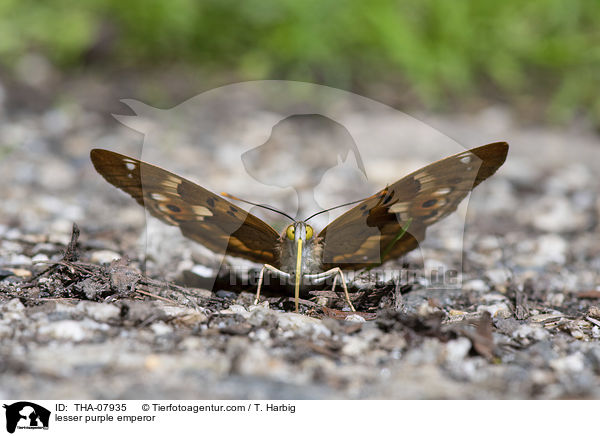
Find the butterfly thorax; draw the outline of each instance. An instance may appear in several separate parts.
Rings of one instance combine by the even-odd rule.
[[[278,268],[287,273],[295,276],[298,256],[298,240],[302,238],[301,269],[302,274],[313,274],[322,272],[322,252],[323,248],[321,239],[314,234],[312,227],[301,221],[299,221],[289,226],[280,237],[276,251],[279,262]]]

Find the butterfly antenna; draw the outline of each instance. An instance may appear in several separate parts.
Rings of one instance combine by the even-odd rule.
[[[225,192],[221,192],[221,195],[230,199],[248,204],[266,209],[280,214],[286,217],[292,221],[296,221],[289,215],[282,211],[270,206],[263,204],[259,204],[242,199]]]
[[[371,199],[375,197],[381,193],[382,192],[377,192],[379,193],[374,194],[371,196],[361,199],[346,203],[329,208],[315,213],[304,220],[304,222],[306,222],[312,218],[320,214],[328,212],[335,209],[351,205]]]

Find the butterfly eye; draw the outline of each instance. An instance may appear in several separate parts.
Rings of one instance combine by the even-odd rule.
[[[287,239],[294,240],[295,230],[294,226],[292,225],[291,225],[287,228],[286,233],[287,236],[289,238]]]
[[[306,228],[306,237],[307,241],[309,239],[313,236],[313,228],[309,225],[307,225]]]

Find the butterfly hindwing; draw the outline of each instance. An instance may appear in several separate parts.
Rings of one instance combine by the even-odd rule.
[[[508,143],[498,142],[472,149],[443,159],[418,170],[380,191],[339,217],[327,226],[318,236],[324,240],[323,261],[325,269],[337,266],[343,269],[356,269],[380,264],[388,260],[399,257],[417,247],[425,237],[426,228],[455,211],[462,200],[480,183],[495,173],[505,160],[508,150]]]
[[[127,156],[101,149],[93,149],[90,156],[95,168],[108,182],[129,194],[152,215],[166,223],[180,228],[183,235],[200,243],[216,253],[232,255],[260,263],[273,263],[275,259],[274,249],[277,243],[279,236],[274,229],[255,216],[211,192],[192,182],[160,168]]]

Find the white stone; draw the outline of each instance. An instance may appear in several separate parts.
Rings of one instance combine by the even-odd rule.
[[[291,313],[279,313],[277,317],[278,319],[278,327],[283,330],[292,331],[304,334],[312,334],[317,335],[322,334],[326,336],[331,336],[331,332],[328,328],[324,326],[321,320],[316,319],[296,313]]]
[[[462,361],[467,355],[471,348],[471,342],[468,338],[461,337],[454,340],[449,341],[446,345],[446,361],[450,363],[454,363]]]
[[[572,163],[563,167],[557,167],[552,177],[548,177],[546,185],[548,190],[555,193],[564,193],[568,191],[580,191],[589,187],[593,180],[593,176],[588,167],[582,163]]]
[[[484,236],[477,241],[477,248],[481,250],[488,251],[495,250],[501,248],[500,240],[498,237],[494,236]]]
[[[508,271],[504,269],[494,269],[486,272],[486,277],[490,279],[489,280],[495,284],[504,284],[509,279],[510,275]]]
[[[244,306],[235,304],[231,304],[228,309],[231,313],[243,315],[245,317],[249,316],[249,313]]]
[[[574,231],[580,229],[585,223],[585,215],[577,211],[575,207],[564,197],[551,196],[553,197],[545,197],[531,206],[527,212],[530,216],[529,219],[536,228],[542,231],[552,233],[557,232]]]
[[[583,339],[585,336],[583,332],[581,330],[577,329],[573,329],[570,333],[572,334],[570,335],[577,339]]]
[[[97,250],[92,253],[90,258],[92,263],[109,264],[113,261],[121,258],[122,256],[120,254],[110,250]]]
[[[498,303],[490,305],[481,305],[477,307],[477,312],[481,312],[486,311],[490,313],[494,317],[499,317],[506,318],[511,316],[510,310],[506,304],[502,302],[503,303]]]
[[[561,306],[563,303],[565,298],[564,294],[560,293],[554,293],[556,294],[551,294],[548,299],[548,302],[553,306]]]
[[[350,314],[352,315],[348,315],[345,319],[345,321],[353,322],[362,323],[366,322],[365,318],[359,315],[355,314]]]
[[[513,330],[512,336],[517,339],[533,339],[539,341],[546,339],[549,335],[548,331],[539,326],[526,325],[522,325],[514,331]]]
[[[3,310],[3,311],[18,312],[23,312],[25,308],[25,307],[18,298],[14,298],[2,306]]]
[[[169,325],[163,322],[155,322],[157,323],[153,323],[150,327],[151,329],[154,333],[155,334],[159,336],[161,335],[165,335],[169,334],[173,332],[173,328]]]
[[[361,338],[354,336],[344,336],[344,344],[342,348],[342,353],[351,356],[357,356],[365,352],[368,348],[368,342]]]
[[[76,314],[79,312],[79,308],[75,305],[57,302],[54,308],[54,312],[62,312],[70,314]]]
[[[507,300],[506,296],[502,294],[498,293],[490,293],[488,294],[482,295],[482,297],[481,297],[484,302],[489,303],[506,302]]]
[[[541,259],[538,260],[545,263],[554,262],[562,264],[566,261],[567,243],[564,239],[557,235],[551,234],[541,236],[538,240],[537,256]]]
[[[107,330],[109,327],[105,324],[100,324],[91,320],[78,321],[70,320],[64,320],[42,325],[38,330],[38,335],[45,336],[54,339],[78,342],[88,338],[94,332],[98,330]]]
[[[463,290],[468,291],[481,292],[485,292],[489,290],[490,288],[483,280],[479,279],[474,279],[476,280],[470,280],[463,284]]]
[[[549,362],[550,367],[556,371],[562,373],[566,373],[581,372],[585,367],[583,354],[580,352],[576,352],[572,354],[564,357],[555,359]]]
[[[37,254],[31,258],[32,262],[33,263],[35,264],[37,262],[47,262],[49,259],[47,255],[42,253],[38,253],[40,254]]]
[[[270,338],[270,332],[263,328],[261,328],[250,333],[251,337],[257,340],[258,341],[265,342],[269,340]]]
[[[528,244],[523,244],[519,249],[520,253],[516,256],[515,261],[522,266],[533,267],[542,267],[552,262],[560,264],[564,263],[566,259],[568,246],[566,241],[558,235],[552,234],[541,235],[535,240],[528,241]]]
[[[201,324],[207,321],[207,315],[200,310],[183,307],[164,305],[162,309],[166,315],[176,318],[178,323],[181,323],[187,325],[196,325]]]
[[[21,254],[14,254],[6,257],[4,263],[9,265],[18,266],[31,265],[33,260],[29,257]]]
[[[97,321],[107,321],[111,319],[119,318],[121,309],[114,305],[106,303],[99,303],[88,301],[81,301],[76,307],[90,317]]]
[[[211,268],[201,265],[196,265],[192,267],[191,272],[201,277],[208,278],[214,277],[215,275],[215,271]]]

